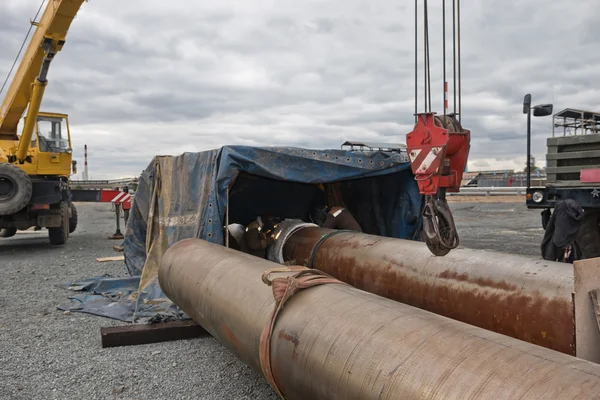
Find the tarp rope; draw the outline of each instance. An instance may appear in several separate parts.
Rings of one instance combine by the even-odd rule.
[[[285,399],[285,397],[275,381],[271,364],[271,340],[275,324],[279,314],[290,297],[301,290],[320,285],[327,284],[347,284],[332,277],[321,271],[300,266],[292,266],[288,267],[281,267],[270,269],[264,272],[262,276],[262,281],[269,286],[272,286],[273,294],[275,301],[275,305],[268,322],[261,333],[259,349],[259,353],[261,368],[264,375],[274,390],[281,399]],[[289,272],[298,272],[290,276],[270,279],[271,274],[278,273],[286,273]]]

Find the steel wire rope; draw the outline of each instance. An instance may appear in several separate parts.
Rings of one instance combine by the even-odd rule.
[[[35,24],[31,23],[25,37],[9,71],[6,77],[0,90],[0,95],[1,95],[11,75],[25,45],[29,36],[34,25]],[[39,14],[46,0],[42,0],[40,5],[32,21],[36,21]]]

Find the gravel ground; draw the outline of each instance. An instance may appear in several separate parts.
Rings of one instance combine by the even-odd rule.
[[[4,313],[0,326],[0,399],[168,399],[276,399],[274,393],[259,375],[243,364],[211,337],[148,345],[102,349],[100,343],[100,327],[121,324],[117,321],[81,314],[60,312],[56,307],[67,302],[70,293],[57,285],[107,273],[116,276],[125,275],[121,262],[97,263],[96,257],[113,256],[112,246],[116,243],[105,239],[114,232],[114,215],[108,206],[100,204],[78,204],[80,226],[64,247],[55,247],[48,244],[46,232],[21,233],[11,239],[0,239],[0,305]],[[529,211],[520,203],[452,203],[463,247],[502,251],[538,257],[542,233],[538,211]]]
[[[486,202],[470,203],[464,203],[458,202],[450,204],[455,220],[460,240],[461,247],[489,250],[526,256],[537,258],[541,258],[541,251],[540,247],[544,232],[541,223],[540,210],[530,210],[525,207],[524,202],[513,202],[491,203]]]
[[[55,286],[106,273],[116,276],[125,275],[122,262],[96,262],[96,257],[115,256],[111,246],[117,243],[105,239],[114,232],[114,215],[108,206],[100,204],[79,204],[78,208],[80,225],[64,247],[55,247],[48,244],[46,231],[19,234],[11,239],[0,239],[0,304],[3,318],[0,323],[0,399],[237,399],[277,399],[273,392],[260,376],[242,363],[212,338],[205,338],[147,345],[102,349],[100,341],[100,328],[123,323],[105,318],[76,313],[65,313],[55,308],[67,302],[70,292]]]

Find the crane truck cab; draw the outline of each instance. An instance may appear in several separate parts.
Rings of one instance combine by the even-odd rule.
[[[65,244],[70,233],[74,232],[77,226],[77,212],[74,204],[70,203],[69,176],[77,172],[76,162],[72,160],[72,148],[68,118],[66,114],[40,112],[37,118],[35,131],[28,150],[25,163],[18,163],[15,155],[19,141],[0,141],[0,222],[0,237],[10,237],[15,235],[18,230],[24,230],[34,227],[38,229],[47,228],[51,244]]]
[[[36,28],[0,107],[0,237],[14,236],[18,230],[47,228],[50,242],[56,245],[64,244],[77,225],[77,212],[70,199],[69,180],[71,173],[76,173],[76,165],[72,159],[72,147],[67,114],[39,112],[47,82],[47,77],[52,60],[62,49],[66,41],[67,32],[78,11],[85,0],[55,0],[47,3],[41,19],[31,22]],[[22,127],[19,123],[26,112]]]

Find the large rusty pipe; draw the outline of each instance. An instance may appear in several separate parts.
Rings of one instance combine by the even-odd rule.
[[[574,287],[573,267],[563,263],[551,262],[507,254],[465,249],[457,249],[443,257],[433,257],[423,243],[350,232],[338,232],[333,235],[331,230],[310,227],[294,232],[283,245],[283,260],[294,260],[303,266],[312,256],[312,267],[323,271],[357,288],[410,305],[483,328],[568,354],[575,355],[572,291]]]
[[[288,399],[362,399],[491,399],[544,398],[553,399],[598,398],[600,391],[600,365],[514,339],[359,290],[349,285],[328,284],[299,291],[286,303],[275,325],[270,347],[273,374],[277,385]],[[268,321],[275,302],[271,288],[261,281],[262,272],[280,265],[198,239],[186,239],[173,245],[163,256],[159,271],[159,282],[166,295],[245,363],[260,372],[259,342],[262,329]]]

